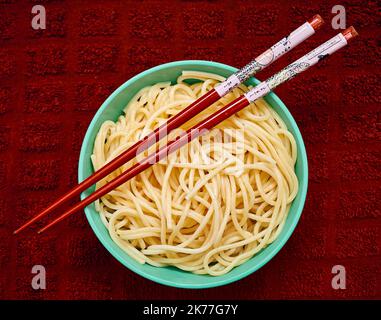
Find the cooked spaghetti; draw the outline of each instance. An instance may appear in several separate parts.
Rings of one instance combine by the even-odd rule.
[[[171,266],[199,274],[222,275],[248,260],[275,240],[283,228],[290,206],[298,191],[298,182],[294,169],[297,153],[295,140],[278,114],[261,99],[223,122],[214,129],[197,138],[97,201],[95,205],[113,240],[129,255],[140,263],[148,263],[156,267]],[[127,149],[224,79],[218,75],[200,72],[184,71],[175,84],[161,83],[142,89],[127,105],[122,116],[115,122],[107,121],[103,124],[96,138],[92,158],[94,169],[98,169]],[[170,133],[169,140],[233,100],[248,90],[247,86],[241,85],[180,128]],[[129,168],[134,163],[155,150],[154,145],[98,183],[96,187],[101,187]],[[157,144],[162,147],[169,139],[163,139]]]

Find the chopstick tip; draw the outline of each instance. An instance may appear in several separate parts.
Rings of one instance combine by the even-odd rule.
[[[324,19],[318,14],[316,14],[307,22],[313,27],[315,31],[319,29],[324,23]]]
[[[342,32],[343,35],[346,39],[348,41],[358,36],[358,32],[356,30],[353,26],[351,26],[349,27],[343,31]]]
[[[21,227],[20,227],[17,229],[13,231],[13,235],[16,235],[17,234],[24,229],[24,226],[23,226]]]

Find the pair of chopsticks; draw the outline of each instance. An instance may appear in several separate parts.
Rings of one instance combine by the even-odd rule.
[[[101,168],[54,202],[50,206],[28,221],[13,233],[16,234],[85,190],[154,144],[165,136],[172,130],[179,127],[225,95],[241,83],[245,81],[251,76],[262,70],[309,37],[324,23],[319,14],[315,16],[278,42],[247,65],[233,74],[220,84],[198,99],[147,136]],[[82,209],[140,173],[197,137],[255,101],[264,96],[277,86],[289,80],[347,44],[357,33],[354,28],[350,27],[329,40],[299,59],[289,65],[232,102],[200,122],[158,150],[134,165],[126,171],[75,205],[56,219],[38,231],[38,233],[43,232],[72,214]]]

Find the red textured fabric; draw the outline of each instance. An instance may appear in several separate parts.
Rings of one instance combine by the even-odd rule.
[[[351,45],[276,91],[295,117],[303,135],[308,152],[310,175],[308,196],[301,220],[291,238],[279,254],[260,270],[240,281],[223,287],[204,290],[188,290],[165,287],[140,277],[124,267],[111,256],[96,239],[82,214],[78,214],[51,231],[39,236],[29,231],[16,237],[11,234],[14,229],[75,183],[79,150],[86,129],[96,110],[110,93],[134,74],[161,63],[184,59],[214,60],[240,67],[313,14],[320,13],[326,21],[325,28],[257,77],[261,80],[338,32],[330,26],[332,6],[337,2],[332,0],[302,1],[116,1],[0,0],[0,299],[260,299],[309,298],[316,299],[381,298],[380,287],[381,244],[380,93],[379,9],[377,1],[340,1],[347,11],[347,25],[354,24],[360,35]],[[37,32],[31,28],[31,7],[36,4],[43,4],[47,11],[47,30]],[[31,268],[36,264],[45,265],[47,273],[47,290],[34,291],[31,287]],[[347,290],[334,290],[331,286],[333,265],[344,265],[347,272]]]

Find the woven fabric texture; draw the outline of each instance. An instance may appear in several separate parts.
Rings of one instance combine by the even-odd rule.
[[[360,35],[352,44],[304,74],[276,90],[296,119],[306,143],[310,174],[309,189],[304,212],[295,232],[280,253],[261,269],[245,279],[224,287],[202,290],[188,290],[165,287],[140,277],[124,267],[111,256],[97,240],[82,213],[77,214],[47,233],[39,236],[30,230],[14,237],[12,231],[76,183],[79,151],[86,128],[102,102],[120,85],[135,74],[153,66],[174,60],[193,59],[213,60],[240,67],[313,15],[319,13],[327,21],[323,29],[257,77],[262,80],[338,32],[331,28],[332,8],[336,1],[327,0],[261,1],[98,1],[0,0],[0,299],[261,299],[380,298],[381,232],[380,107],[380,89],[379,7],[377,1],[340,1],[347,11],[347,25],[354,24]],[[32,265],[44,264],[47,275],[47,289],[36,291],[31,288]],[[45,5],[47,17],[47,30],[33,30],[31,8],[37,4]],[[333,265],[344,265],[347,275],[346,290],[334,290],[331,285]]]

